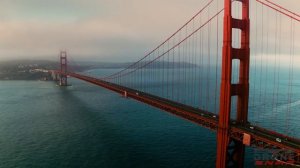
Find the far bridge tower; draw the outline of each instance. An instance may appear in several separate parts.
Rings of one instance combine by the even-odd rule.
[[[65,51],[61,51],[60,54],[60,72],[61,70],[59,84],[61,86],[66,86],[68,85],[67,78],[67,52]]]

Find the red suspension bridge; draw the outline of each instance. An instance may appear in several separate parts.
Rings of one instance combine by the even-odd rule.
[[[59,80],[60,85],[67,86],[67,76],[73,77],[99,86],[158,108],[209,129],[217,133],[217,152],[216,167],[244,167],[245,146],[262,149],[275,149],[280,152],[275,153],[273,158],[286,164],[295,165],[300,165],[300,142],[299,123],[295,122],[294,118],[299,117],[300,91],[300,79],[298,74],[299,52],[299,30],[300,15],[297,14],[270,0],[256,0],[249,3],[249,0],[223,0],[209,0],[200,11],[174,33],[153,50],[136,62],[124,69],[102,78],[76,72],[71,65],[67,66],[67,52],[61,52],[60,59],[60,69],[48,71]],[[289,156],[289,159],[280,159],[279,155]],[[273,127],[276,123],[278,128]]]

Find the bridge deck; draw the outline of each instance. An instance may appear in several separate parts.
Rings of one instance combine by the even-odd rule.
[[[136,90],[111,83],[95,78],[74,73],[68,73],[67,75],[102,87],[120,94],[125,95],[125,91],[127,95],[126,96],[158,108],[177,116],[182,118],[193,122],[197,124],[210,129],[217,132],[218,126],[218,115],[182,104],[166,99],[153,95]],[[288,150],[292,152],[298,156],[300,155],[300,140],[292,138],[266,129],[251,125],[252,124],[243,125],[239,124],[233,120],[231,121],[230,134],[231,138],[239,141],[243,141],[244,133],[251,135],[251,146],[253,147],[265,149],[277,149]],[[58,71],[53,71],[56,73],[61,73]]]

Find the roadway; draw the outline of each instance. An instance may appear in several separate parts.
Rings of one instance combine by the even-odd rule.
[[[207,128],[213,131],[217,131],[218,127],[218,115],[213,113],[189,106],[176,102],[153,95],[143,92],[122,86],[95,78],[74,73],[68,73],[67,75],[74,78],[88,82],[115,92],[127,97],[132,98],[136,100],[158,108],[184,119],[191,121],[197,124]],[[245,133],[251,136],[251,141],[250,146],[258,148],[267,149],[276,149],[287,150],[291,152],[298,156],[300,155],[300,140],[293,138],[277,133],[273,131],[262,128],[250,124],[240,124],[233,120],[231,120],[230,133],[231,138],[243,142],[243,137]],[[55,73],[61,73],[58,71],[51,71]]]

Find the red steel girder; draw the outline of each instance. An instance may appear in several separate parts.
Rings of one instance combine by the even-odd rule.
[[[218,128],[219,116],[212,113],[188,106],[152,95],[145,93],[132,89],[111,83],[95,78],[74,73],[67,73],[62,75],[64,75],[73,77],[96,85],[107,89],[122,95],[126,92],[128,97],[147,104],[158,108],[168,112],[174,115],[192,122],[209,129],[215,132],[220,128]],[[246,133],[251,135],[251,147],[263,149],[277,149],[288,150],[292,151],[299,156],[300,154],[300,140],[292,138],[286,136],[266,129],[260,128],[251,129],[250,127],[254,127],[255,126],[239,124],[235,121],[230,121],[228,132],[228,136],[232,139],[242,143],[243,141],[243,134]],[[62,74],[62,72],[60,71],[53,70],[48,73],[53,73]],[[276,138],[281,138],[283,142],[276,141]],[[288,141],[283,140],[288,139]]]

